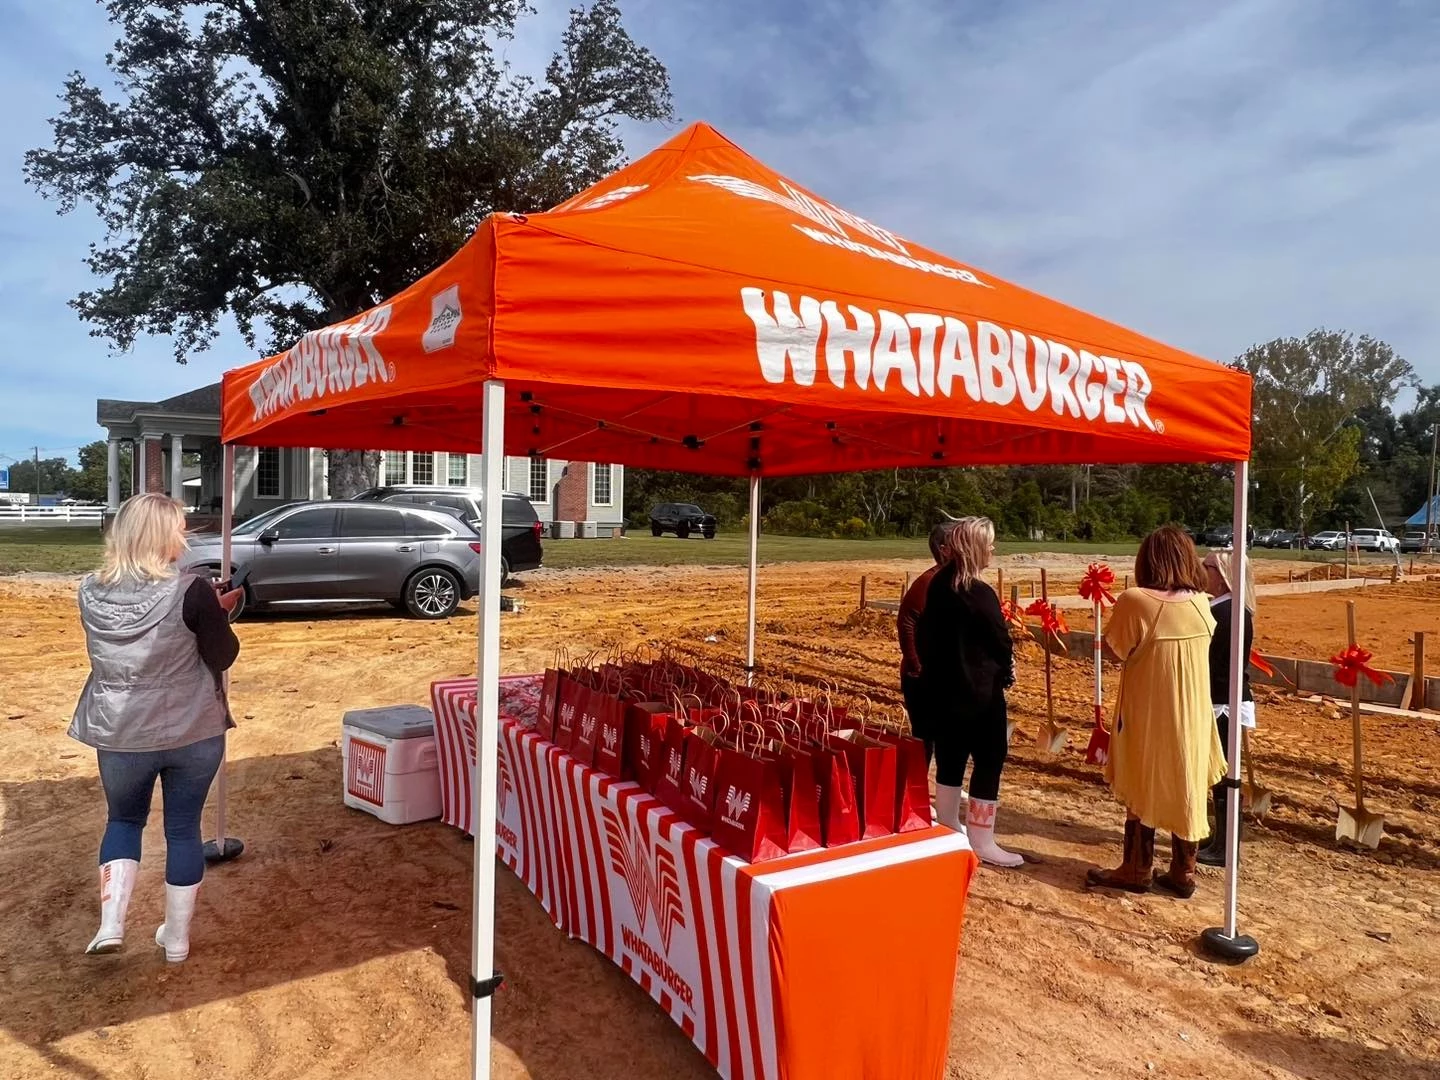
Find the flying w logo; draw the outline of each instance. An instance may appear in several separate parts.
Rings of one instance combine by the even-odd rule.
[[[668,953],[674,928],[686,926],[678,869],[673,854],[664,847],[656,846],[652,863],[649,846],[642,835],[638,821],[631,823],[628,834],[614,810],[608,806],[601,808],[612,870],[625,879],[640,931],[644,932],[649,914],[653,913],[663,948]]]
[[[498,814],[503,817],[507,809],[508,800],[514,789],[506,756],[502,754],[497,759],[497,766]]]
[[[739,791],[735,785],[730,785],[725,796],[723,818],[726,823],[735,827],[742,827],[742,819],[749,809],[752,799],[752,793]]]

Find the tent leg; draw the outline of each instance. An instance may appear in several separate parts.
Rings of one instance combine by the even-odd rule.
[[[756,656],[757,553],[758,547],[760,508],[760,477],[753,474],[750,479],[749,522],[749,550],[748,573],[746,679],[747,686],[753,682]]]
[[[472,948],[470,991],[473,1003],[472,1026],[472,1080],[488,1080],[491,1073],[491,998],[500,981],[494,963],[495,828],[498,755],[498,681],[500,670],[500,638],[501,560],[505,387],[502,380],[488,380],[483,385],[482,519],[481,523],[482,553],[478,607],[477,706],[471,830],[473,841]]]
[[[230,861],[243,853],[244,845],[240,839],[227,836],[228,808],[227,745],[227,753],[223,754],[216,778],[216,826],[215,839],[206,841],[203,848],[205,861],[209,864]],[[225,444],[222,450],[222,497],[221,520],[222,548],[222,577],[228,578],[231,569],[234,497],[235,450],[233,445]],[[227,670],[222,677],[222,684],[228,700],[230,678]]]
[[[1247,595],[1246,584],[1249,466],[1248,461],[1237,462],[1235,474],[1231,579],[1232,583],[1228,744],[1227,750],[1228,768],[1226,783],[1230,796],[1226,801],[1226,861],[1224,927],[1203,930],[1200,943],[1209,954],[1234,962],[1244,962],[1258,953],[1259,945],[1254,938],[1238,933],[1238,887],[1241,817],[1241,774],[1242,732],[1240,713],[1244,676],[1249,660],[1244,641],[1244,605]]]

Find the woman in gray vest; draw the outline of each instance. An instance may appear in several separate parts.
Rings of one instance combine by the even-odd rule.
[[[223,757],[225,732],[233,726],[222,689],[222,673],[234,663],[240,647],[226,616],[239,600],[240,590],[218,594],[207,578],[177,571],[176,563],[187,549],[185,512],[180,503],[162,494],[137,495],[122,505],[108,533],[103,567],[80,583],[79,606],[91,667],[68,734],[96,750],[109,816],[100,849],[101,924],[86,953],[112,953],[122,946],[126,912],[138,873],[142,838],[157,778],[162,788],[166,853],[166,915],[155,939],[171,963],[188,957],[190,923],[204,869],[201,817],[206,795]]]

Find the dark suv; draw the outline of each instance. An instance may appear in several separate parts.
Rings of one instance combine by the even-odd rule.
[[[716,519],[694,504],[666,503],[655,506],[651,511],[650,520],[652,535],[658,537],[667,532],[673,533],[681,539],[686,539],[693,533],[699,533],[706,539],[714,539],[716,534]]]
[[[511,574],[536,569],[542,565],[543,549],[541,541],[543,526],[530,500],[520,493],[504,492],[502,498],[502,574],[507,577]],[[377,501],[415,505],[453,512],[478,532],[480,528],[482,494],[480,489],[448,486],[394,485],[367,489],[354,496],[354,501]]]

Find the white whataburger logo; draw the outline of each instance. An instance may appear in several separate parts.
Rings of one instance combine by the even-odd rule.
[[[602,738],[606,748],[609,752],[613,753],[617,747],[619,735],[617,729],[612,726],[608,725],[603,729]]]
[[[732,784],[728,789],[725,799],[725,809],[722,820],[728,825],[738,828],[743,827],[742,818],[748,811],[753,797],[750,792],[742,793]]]
[[[393,382],[396,368],[381,355],[377,340],[389,326],[392,306],[385,304],[351,320],[306,333],[294,346],[261,371],[248,388],[256,422],[283,409],[329,396],[342,396],[369,383]]]
[[[648,185],[642,184],[631,186],[623,186],[594,197],[569,208],[572,211],[593,210],[624,201],[648,189]]]
[[[692,796],[695,800],[702,803],[706,802],[706,795],[708,787],[708,778],[696,771],[692,771],[689,776],[689,784]]]
[[[458,284],[453,284],[431,299],[432,317],[430,324],[422,338],[422,347],[426,353],[432,353],[453,346],[463,317]]]
[[[748,179],[725,175],[701,174],[688,177],[691,181],[716,187],[741,197],[771,203],[819,225],[818,229],[796,223],[797,230],[815,242],[844,249],[893,264],[971,284],[989,287],[970,270],[917,258],[911,255],[902,241],[892,233],[856,215],[810,196],[781,180],[782,191],[776,191]],[[872,239],[885,246],[878,247],[853,239],[851,232]]]

